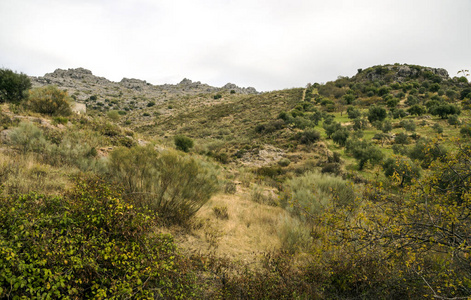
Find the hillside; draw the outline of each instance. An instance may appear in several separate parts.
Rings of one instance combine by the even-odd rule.
[[[42,77],[30,77],[2,69],[0,85],[0,298],[40,296],[82,298],[100,297],[226,299],[318,299],[457,297],[471,296],[470,195],[471,86],[466,75],[451,78],[445,69],[395,64],[359,69],[355,77],[340,77],[324,84],[310,82],[303,87],[263,93],[229,84],[219,88],[185,79],[178,84],[153,85],[135,78],[112,82],[85,69],[57,70]],[[86,104],[86,112],[72,113],[70,104]],[[9,89],[9,80],[22,91]]]

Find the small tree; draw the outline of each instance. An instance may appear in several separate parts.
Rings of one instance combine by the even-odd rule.
[[[371,124],[372,123],[375,121],[382,121],[386,118],[387,114],[387,112],[385,108],[378,106],[374,106],[370,108],[368,112],[368,120]]]
[[[351,154],[358,162],[358,166],[359,170],[362,170],[367,162],[374,164],[378,163],[382,160],[383,156],[382,151],[370,143],[362,140],[353,140],[349,139],[346,144],[346,152]]]
[[[30,91],[30,94],[26,106],[33,111],[39,113],[46,114],[54,116],[69,116],[72,112],[69,103],[70,99],[66,91],[59,90],[56,86],[47,86],[45,87],[37,88]]]
[[[336,122],[332,122],[331,124],[326,124],[324,123],[323,127],[328,138],[331,138],[333,133],[342,128],[341,124]]]
[[[347,140],[349,136],[350,135],[348,130],[345,128],[340,128],[340,129],[336,131],[332,134],[332,138],[333,142],[341,146],[345,146]]]
[[[357,109],[351,106],[347,108],[347,112],[349,120],[350,119],[355,119],[360,117],[361,116],[361,112]]]
[[[430,109],[430,113],[435,116],[440,116],[440,118],[445,119],[450,115],[459,115],[461,112],[459,108],[454,105],[450,104],[439,104],[441,105],[434,106]]]
[[[7,102],[18,103],[27,97],[26,91],[31,88],[31,82],[28,76],[22,73],[19,74],[10,70],[6,69],[0,69],[0,103]]]
[[[420,167],[413,163],[411,159],[404,157],[397,156],[393,158],[388,158],[383,164],[384,173],[388,177],[397,178],[400,186],[411,183],[412,179],[416,178],[416,179],[420,178]]]
[[[416,125],[414,121],[412,120],[403,120],[398,124],[402,127],[407,131],[411,131],[411,132],[415,131],[416,127]]]
[[[304,144],[309,145],[313,143],[318,141],[320,138],[320,133],[315,130],[311,128],[308,128],[303,131],[303,132],[299,134],[298,138],[300,142],[300,143]]]
[[[186,136],[182,135],[178,135],[174,137],[174,142],[177,150],[180,150],[184,152],[188,152],[190,148],[192,148],[194,144],[193,140],[190,138]]]
[[[426,108],[420,105],[416,104],[412,106],[407,110],[410,113],[408,114],[420,116],[426,113]]]

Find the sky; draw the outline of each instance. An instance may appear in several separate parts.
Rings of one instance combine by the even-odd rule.
[[[95,75],[119,82],[123,77],[141,79],[154,84],[175,84],[186,78],[219,87],[231,82],[243,87],[251,86],[260,91],[278,90],[335,80],[339,76],[354,76],[358,69],[382,64],[405,63],[447,69],[452,78],[461,69],[471,69],[471,0],[215,0],[0,0],[0,67],[35,76],[42,76],[59,68],[64,69],[81,67],[91,70]]]

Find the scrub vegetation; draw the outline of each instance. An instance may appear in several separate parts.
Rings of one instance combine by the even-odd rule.
[[[33,85],[28,76],[6,69],[0,69],[0,299],[49,298],[214,299],[465,299],[471,296],[471,128],[471,87],[466,76],[450,78],[443,70],[411,65],[395,64],[361,69],[352,78],[344,77],[324,84],[312,83],[305,87],[255,94],[227,91],[160,93],[158,98],[128,98],[130,88],[120,89],[97,85],[85,101],[88,105],[86,114],[72,112],[79,93],[69,94],[65,87]]]

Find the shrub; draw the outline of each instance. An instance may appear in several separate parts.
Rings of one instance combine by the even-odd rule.
[[[460,134],[463,136],[468,138],[471,137],[471,126],[469,125],[465,125],[467,126],[463,126],[460,130]]]
[[[412,120],[401,120],[399,124],[402,127],[407,131],[415,131],[416,127],[416,125],[414,121]]]
[[[216,96],[215,94],[213,98],[216,100],[222,98],[222,95],[220,94],[216,94]]]
[[[394,119],[396,119],[403,118],[407,116],[407,113],[402,109],[392,109],[391,112]]]
[[[51,86],[45,86],[47,87],[37,88],[30,91],[29,97],[26,105],[30,109],[35,112],[55,116],[66,116],[71,115],[72,112],[69,103],[70,99],[68,96],[67,92],[59,90],[57,87]]]
[[[2,68],[0,71],[0,103],[7,102],[18,103],[27,97],[26,91],[31,88],[31,82],[28,76],[22,73],[19,74],[11,70]]]
[[[350,133],[349,132],[346,128],[342,128],[336,131],[332,134],[332,138],[333,142],[341,146],[345,146],[345,145]]]
[[[224,186],[224,192],[227,194],[235,194],[237,190],[237,187],[235,183],[231,181],[229,182],[227,182]]]
[[[298,140],[303,144],[309,145],[313,143],[318,141],[320,138],[320,133],[313,129],[309,128],[308,128],[298,135]]]
[[[437,123],[436,123],[431,127],[439,134],[443,133],[443,127],[442,127]]]
[[[454,125],[456,127],[461,124],[461,120],[460,122],[458,115],[450,115],[447,120],[448,124],[450,125]]]
[[[68,123],[68,119],[65,117],[54,117],[53,120],[52,124],[55,125],[59,124],[66,125]]]
[[[212,208],[213,212],[218,219],[225,220],[229,219],[228,209],[227,206],[216,206]]]
[[[193,140],[190,138],[186,136],[182,135],[176,135],[174,138],[174,142],[177,150],[180,150],[184,152],[188,152],[190,148],[192,148],[194,144]]]
[[[121,198],[119,189],[106,185],[100,178],[80,179],[73,190],[64,196],[53,198],[34,194],[0,199],[0,227],[2,234],[0,253],[0,298],[5,299],[11,297],[21,299],[47,298],[51,299],[74,298],[195,298],[197,289],[195,277],[191,275],[183,257],[179,254],[171,236],[154,233],[157,217],[149,212],[138,211],[132,204]]]
[[[46,141],[41,130],[33,124],[29,122],[21,122],[18,127],[14,129],[9,133],[9,137],[12,144],[19,147],[24,154],[30,151],[37,152],[43,149],[44,145],[45,145]]]
[[[127,197],[132,198],[141,206],[146,206],[158,212],[160,216],[170,222],[183,223],[190,219],[209,199],[218,187],[218,183],[215,171],[211,166],[195,159],[172,152],[157,153],[151,146],[146,147],[118,148],[111,153],[109,158],[110,168],[110,174],[113,179],[123,184]]]
[[[292,162],[287,158],[283,158],[278,161],[278,165],[282,166],[280,167],[285,167],[290,166],[288,165]]]
[[[299,220],[296,218],[286,216],[281,218],[280,226],[278,230],[278,235],[280,239],[282,249],[292,254],[296,253],[305,249],[309,246],[312,241],[309,228]]]
[[[321,173],[326,174],[324,173],[329,173],[334,175],[338,175],[341,173],[340,164],[338,163],[327,163],[322,167],[321,172]]]
[[[397,144],[405,145],[403,144],[409,144],[408,137],[407,133],[401,132],[397,134],[396,135],[394,141]]]
[[[334,206],[342,206],[352,204],[355,198],[355,194],[352,185],[341,178],[323,174],[308,172],[301,176],[291,179],[286,182],[283,193],[280,195],[281,201],[280,205],[295,215],[304,218],[305,214],[313,216],[319,216],[328,208]]]
[[[119,120],[121,115],[120,114],[119,112],[115,110],[110,110],[112,111],[107,112],[107,114],[106,114],[108,118],[109,118],[113,121],[117,121]]]

